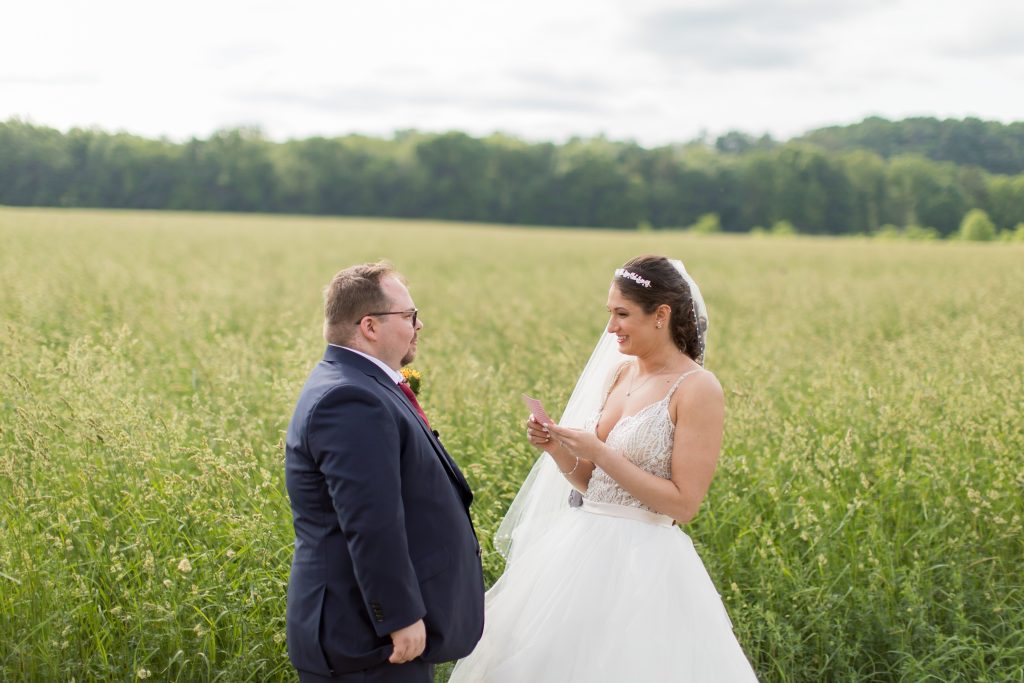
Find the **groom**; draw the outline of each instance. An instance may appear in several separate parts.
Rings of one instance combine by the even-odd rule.
[[[398,370],[413,360],[422,323],[402,277],[384,262],[350,267],[339,272],[326,289],[324,335],[328,343],[324,358],[312,371],[302,391],[287,432],[285,462],[296,539],[288,591],[287,636],[289,654],[302,682],[342,682],[431,683],[434,663],[466,656],[479,640],[483,625],[483,583],[479,547],[468,511],[473,495],[453,459],[446,452]]]

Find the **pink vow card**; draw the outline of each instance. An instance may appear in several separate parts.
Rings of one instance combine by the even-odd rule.
[[[555,423],[548,414],[541,402],[538,400],[523,394],[522,397],[527,407],[535,419],[541,424]]]

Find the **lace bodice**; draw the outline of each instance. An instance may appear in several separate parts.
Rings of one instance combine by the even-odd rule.
[[[630,461],[645,471],[665,479],[671,478],[671,460],[675,429],[669,411],[669,405],[671,398],[682,381],[697,370],[691,370],[678,378],[662,400],[648,405],[633,415],[622,417],[613,427],[607,436],[606,442],[610,447],[623,452]],[[610,503],[651,510],[622,488],[599,467],[595,467],[584,498],[594,502]],[[586,421],[585,428],[590,431],[595,431],[603,411],[603,407]]]

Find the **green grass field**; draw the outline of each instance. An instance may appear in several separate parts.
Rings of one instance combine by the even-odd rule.
[[[407,275],[424,323],[416,366],[424,375],[421,400],[476,492],[475,521],[485,546],[534,458],[522,435],[521,391],[561,407],[606,321],[605,298],[613,268],[638,253],[656,252],[684,259],[711,308],[708,364],[724,385],[728,410],[724,451],[707,501],[689,531],[726,603],[740,640],[763,681],[1022,681],[1024,671],[1024,245],[908,243],[528,229],[422,222],[196,214],[0,209],[0,681],[116,680],[245,681],[295,680],[284,645],[284,608],[292,535],[283,479],[283,433],[305,376],[321,354],[321,289],[338,268],[387,256]],[[502,560],[492,550],[484,555],[489,583],[500,574]]]

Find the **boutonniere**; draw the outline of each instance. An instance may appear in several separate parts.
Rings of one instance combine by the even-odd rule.
[[[403,367],[400,371],[403,377],[408,383],[414,395],[418,395],[420,390],[422,375],[418,370],[410,367]]]

